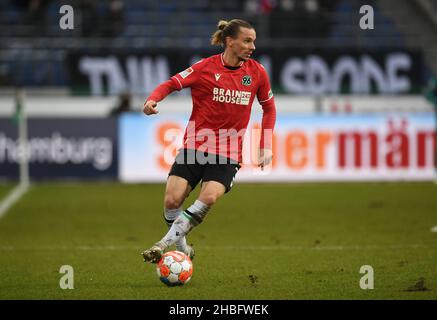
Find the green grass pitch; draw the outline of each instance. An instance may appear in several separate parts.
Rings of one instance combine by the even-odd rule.
[[[430,232],[431,227],[437,225],[437,186],[431,183],[236,184],[231,192],[220,199],[203,223],[190,234],[189,242],[194,244],[197,252],[192,280],[183,287],[168,288],[159,281],[153,265],[143,263],[140,252],[162,237],[166,229],[162,216],[163,184],[73,183],[42,183],[33,185],[28,192],[0,221],[0,299],[437,299],[437,233]],[[60,275],[59,270],[62,265],[71,265],[74,270],[74,290],[62,290],[59,286]],[[361,265],[371,265],[374,270],[374,290],[362,290],[359,285]],[[4,198],[13,185],[0,185],[0,195]],[[191,204],[198,192],[197,188],[187,200],[186,205]]]

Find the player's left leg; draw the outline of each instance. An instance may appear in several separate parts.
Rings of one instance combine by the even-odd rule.
[[[223,194],[225,193],[226,189],[224,185],[215,181],[202,182],[202,187],[198,199],[189,207],[176,218],[167,234],[155,245],[159,246],[163,251],[181,238],[185,236],[195,227],[199,225],[203,221],[210,209]]]

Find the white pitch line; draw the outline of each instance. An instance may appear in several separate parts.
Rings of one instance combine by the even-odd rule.
[[[12,206],[27,192],[29,188],[29,184],[20,184],[14,188],[7,196],[5,199],[0,202],[0,220]]]
[[[303,250],[322,251],[332,251],[365,250],[380,250],[385,249],[396,250],[422,248],[431,248],[436,249],[436,245],[414,244],[406,244],[402,245],[355,245],[343,246],[339,245],[335,246],[269,246],[198,246],[197,249],[210,250],[239,250],[284,251],[299,251]],[[76,250],[81,251],[108,251],[131,250],[141,250],[142,248],[135,246],[123,246],[117,245],[97,246],[80,245],[76,246],[46,246],[24,247],[4,246],[0,246],[0,251],[24,251],[28,250],[35,251],[40,251],[63,250],[72,251]]]

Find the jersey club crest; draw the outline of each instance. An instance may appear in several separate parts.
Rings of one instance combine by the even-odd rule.
[[[252,80],[251,76],[247,75],[246,75],[244,76],[243,76],[242,80],[242,84],[246,86],[247,86],[251,85],[252,81]]]

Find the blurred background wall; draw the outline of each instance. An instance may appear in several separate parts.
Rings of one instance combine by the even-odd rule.
[[[23,156],[29,160],[30,174],[35,179],[58,178],[107,178],[128,181],[161,181],[165,179],[174,149],[183,131],[191,109],[189,90],[173,94],[161,104],[159,116],[150,121],[140,114],[144,100],[156,85],[202,58],[221,51],[210,46],[209,39],[219,19],[243,18],[252,23],[257,31],[255,59],[262,63],[270,75],[278,111],[276,160],[269,177],[256,177],[250,169],[241,179],[250,181],[267,180],[375,180],[434,179],[435,123],[434,110],[437,93],[437,2],[432,0],[395,1],[391,0],[253,0],[231,1],[193,0],[189,1],[167,0],[111,0],[107,1],[89,0],[64,1],[50,0],[0,0],[0,176],[6,179],[18,178],[18,163]],[[24,88],[26,95],[23,103],[29,118],[28,144],[25,152],[20,152],[16,125],[10,119],[17,111],[16,88]],[[63,15],[58,11],[66,3],[74,8],[74,30],[62,30],[58,22]],[[368,4],[374,9],[374,29],[360,29],[360,7]],[[255,103],[253,108],[254,118],[249,128],[258,128],[261,108]],[[176,132],[174,140],[166,140],[170,134]]]

